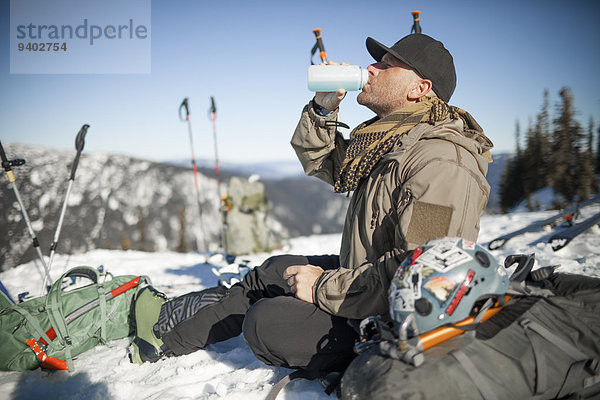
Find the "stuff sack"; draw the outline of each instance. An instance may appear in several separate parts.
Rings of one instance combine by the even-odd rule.
[[[256,180],[249,180],[237,177],[233,177],[229,179],[228,192],[222,199],[224,222],[226,226],[224,233],[227,252],[234,256],[271,251],[281,246],[280,242],[269,228],[267,224],[267,218],[269,203],[264,183]]]
[[[600,279],[577,275],[553,274],[539,283],[535,295],[516,295],[494,316],[479,325],[473,334],[468,333],[449,340],[424,352],[425,362],[418,367],[397,359],[384,356],[378,347],[374,346],[355,358],[344,373],[341,387],[343,399],[437,399],[441,398],[496,399],[537,399],[572,398],[600,398]]]
[[[100,274],[95,268],[80,266],[67,271],[52,286],[47,295],[14,304],[4,293],[0,293],[0,370],[10,370],[19,371],[33,369],[38,367],[73,370],[73,358],[99,344],[103,344],[110,340],[120,339],[133,334],[134,324],[130,317],[130,312],[132,300],[138,286],[149,281],[147,277],[129,275],[117,276],[107,273]],[[90,280],[91,284],[69,290],[63,288],[63,280],[78,277]]]

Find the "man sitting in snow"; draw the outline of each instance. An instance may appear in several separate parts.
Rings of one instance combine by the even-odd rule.
[[[305,107],[291,142],[306,172],[333,185],[336,192],[353,192],[344,227],[340,256],[303,256],[287,255],[270,258],[246,275],[242,282],[229,288],[218,287],[188,294],[168,301],[152,288],[139,292],[135,307],[137,326],[132,357],[134,362],[157,361],[162,357],[187,354],[243,333],[247,343],[258,358],[268,364],[304,370],[312,376],[343,370],[354,356],[353,347],[357,334],[347,321],[388,312],[387,290],[394,273],[408,251],[433,238],[456,235],[476,242],[480,218],[487,202],[490,187],[485,178],[489,161],[488,152],[492,145],[477,123],[467,112],[447,104],[455,88],[456,76],[452,57],[441,43],[421,33],[405,37],[389,48],[369,37],[366,42],[367,49],[377,62],[368,67],[369,79],[357,101],[377,113],[376,117],[357,126],[347,140],[336,130],[338,109],[346,91],[319,94]]]

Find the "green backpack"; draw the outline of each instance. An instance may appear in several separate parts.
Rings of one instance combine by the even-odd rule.
[[[93,267],[79,266],[68,271],[52,285],[47,295],[15,304],[3,293],[0,294],[0,370],[9,370],[20,371],[34,369],[40,366],[44,368],[73,370],[73,358],[99,344],[103,344],[110,340],[121,339],[133,333],[134,325],[130,317],[131,303],[137,288],[143,283],[149,283],[149,278],[142,276],[125,275],[113,277],[111,273],[100,273]],[[78,277],[89,279],[91,284],[66,291],[62,286],[65,279]]]

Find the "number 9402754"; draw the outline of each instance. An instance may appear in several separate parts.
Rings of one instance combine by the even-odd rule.
[[[54,42],[56,43],[50,42],[39,42],[41,43],[33,42],[26,43],[18,43],[17,48],[18,46],[18,51],[38,51],[42,52],[47,51],[67,51],[67,46],[66,42],[60,43]]]

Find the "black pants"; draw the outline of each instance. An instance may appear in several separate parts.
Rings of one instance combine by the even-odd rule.
[[[339,267],[339,256],[302,256],[284,255],[270,258],[247,274],[242,281],[228,289],[218,287],[181,296],[164,304],[155,330],[173,354],[180,355],[191,353],[208,345],[234,337],[243,332],[246,341],[259,360],[271,365],[302,369],[316,376],[327,372],[343,370],[354,357],[353,346],[358,334],[347,323],[346,319],[328,314],[313,304],[296,299],[282,276],[286,268],[291,265],[313,264],[327,270]]]

